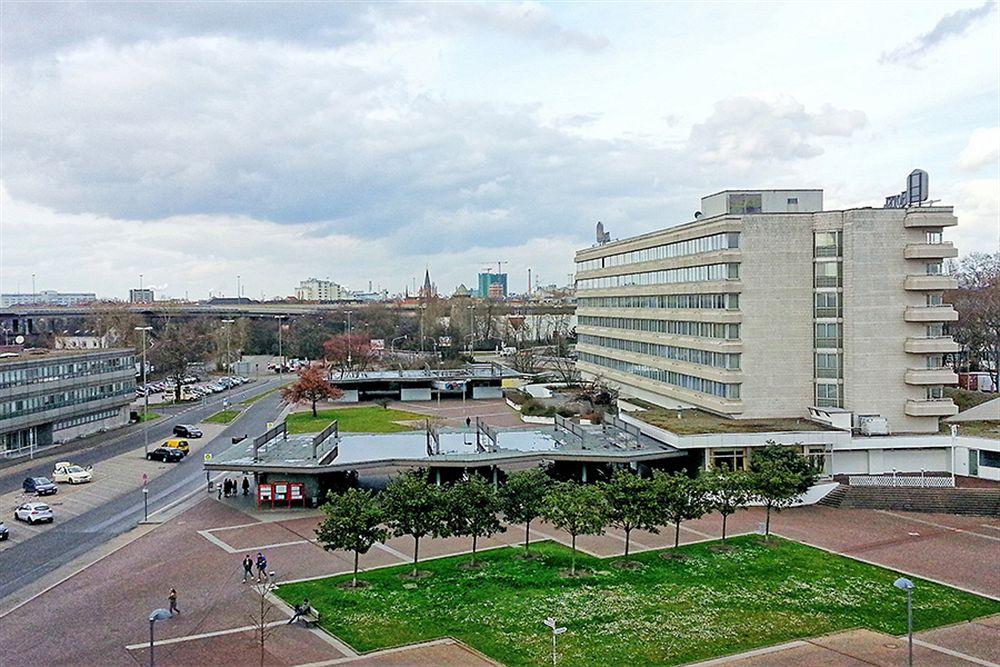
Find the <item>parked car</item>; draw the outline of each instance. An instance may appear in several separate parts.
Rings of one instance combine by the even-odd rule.
[[[184,458],[184,454],[180,449],[161,447],[153,450],[147,453],[147,459],[165,462],[179,462]]]
[[[195,426],[179,424],[173,427],[173,434],[179,436],[191,438],[199,438],[203,437],[203,432]]]
[[[45,522],[53,522],[54,518],[53,512],[49,506],[43,503],[35,502],[29,502],[21,505],[15,509],[14,514],[15,520],[25,521],[30,524]]]
[[[24,493],[34,493],[40,496],[56,494],[59,488],[46,477],[28,477],[23,482],[22,486]]]
[[[1,519],[0,522],[0,541],[9,539],[9,531]]]
[[[55,464],[52,478],[54,482],[74,484],[87,483],[92,481],[92,467],[87,468],[64,461]]]
[[[190,449],[188,441],[183,439],[168,439],[162,446],[169,449],[178,449],[185,455],[189,454]]]

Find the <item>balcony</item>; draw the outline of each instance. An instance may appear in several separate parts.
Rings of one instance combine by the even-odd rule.
[[[928,207],[916,207],[907,210],[904,220],[904,227],[909,228],[936,228],[954,226],[958,223],[957,219],[950,208],[945,209]]]
[[[949,399],[939,399],[917,400],[910,399],[906,401],[905,408],[905,414],[914,417],[945,417],[957,414],[959,408]]]
[[[951,305],[940,305],[938,306],[910,306],[905,309],[904,314],[904,320],[908,322],[924,323],[929,322],[939,322],[956,321],[958,318],[958,314]]]
[[[911,385],[923,386],[928,385],[953,385],[957,384],[958,379],[956,374],[949,368],[912,368],[905,371],[905,383]]]
[[[914,259],[918,260],[927,259],[936,259],[957,257],[958,251],[951,242],[945,242],[936,244],[917,243],[905,245],[904,256],[907,259]]]
[[[941,274],[928,274],[926,275],[910,275],[905,277],[904,284],[904,289],[912,291],[940,291],[957,289],[958,285],[957,277]]]
[[[938,354],[955,353],[960,350],[960,346],[949,336],[926,338],[928,337],[913,337],[907,338],[904,344],[904,349],[906,353],[921,354]]]

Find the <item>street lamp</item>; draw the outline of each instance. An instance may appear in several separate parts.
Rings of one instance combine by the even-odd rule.
[[[150,667],[154,667],[154,625],[156,621],[165,620],[169,619],[172,615],[170,611],[166,609],[160,608],[153,611],[149,616],[150,638],[149,663]]]
[[[147,365],[146,354],[147,350],[146,339],[147,332],[154,328],[150,326],[134,327],[135,331],[141,331],[142,341],[142,370],[143,392],[144,403],[143,418],[144,452],[148,455],[148,428],[147,424],[148,402],[147,369]]]
[[[224,319],[220,321],[226,325],[226,361],[225,366],[228,374],[232,376],[231,369],[230,339],[231,333],[231,325],[236,321],[232,319]]]
[[[894,583],[895,587],[906,592],[907,596],[907,614],[908,636],[908,666],[912,667],[913,663],[913,626],[912,603],[912,593],[915,587],[914,583],[909,579],[900,577]]]
[[[391,339],[390,344],[390,352],[393,353],[395,352],[395,342],[399,340],[403,340],[409,337],[406,335],[401,335]]]
[[[278,339],[279,357],[281,365],[279,372],[283,372],[285,364],[282,348],[282,321],[288,317],[284,315],[275,315],[274,318],[276,319],[278,326]]]
[[[352,349],[351,326],[351,311],[347,309],[346,333],[347,331],[347,362],[348,370],[350,370],[352,363]]]
[[[951,475],[952,487],[956,486],[956,441],[959,428],[957,424],[949,424],[951,439]]]

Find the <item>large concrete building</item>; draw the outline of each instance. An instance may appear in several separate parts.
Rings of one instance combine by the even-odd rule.
[[[946,330],[958,314],[942,301],[942,291],[956,287],[955,278],[944,274],[943,261],[958,254],[942,231],[958,223],[951,207],[865,208],[824,212],[822,190],[750,190],[721,192],[702,199],[701,213],[692,221],[632,238],[597,245],[576,253],[579,369],[585,377],[599,376],[620,387],[623,394],[666,407],[694,407],[736,419],[839,414],[857,428],[877,417],[887,419],[890,432],[930,433],[938,431],[938,419],[958,411],[942,389],[958,380],[945,359],[959,349]]]
[[[0,354],[0,456],[14,456],[92,433],[125,425],[129,419],[129,405],[135,396],[135,352],[130,349],[109,349],[105,350],[51,350],[8,352]]]
[[[296,288],[295,295],[297,300],[310,302],[328,302],[348,300],[352,297],[342,286],[332,281],[311,278],[300,282],[300,286]]]
[[[72,306],[92,303],[97,300],[96,293],[63,293],[50,290],[44,290],[34,293],[12,293],[0,295],[0,307],[6,308],[10,307],[34,305],[47,306]]]

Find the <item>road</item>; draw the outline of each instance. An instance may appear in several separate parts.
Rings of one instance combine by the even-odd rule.
[[[52,528],[4,551],[0,557],[0,600],[118,535],[135,527],[143,517],[143,499],[141,493],[131,493],[114,498],[103,505],[63,522],[58,519]],[[190,456],[149,482],[149,513],[166,507],[193,491],[205,489],[206,479],[201,456]],[[214,396],[192,409],[167,415],[149,424],[149,440],[166,437],[177,423],[196,423],[222,409],[222,402],[227,397],[234,403],[269,390],[287,381],[287,377],[270,379]],[[280,394],[275,392],[251,404],[242,415],[200,452],[218,453],[231,445],[231,436],[257,433],[280,412]],[[96,465],[112,456],[143,447],[144,437],[140,428],[120,440],[115,440],[102,447],[82,450],[67,457],[80,465]],[[16,489],[25,476],[51,474],[52,461],[46,461],[26,470],[0,471],[0,492]],[[12,517],[3,517],[7,521],[12,521]]]

